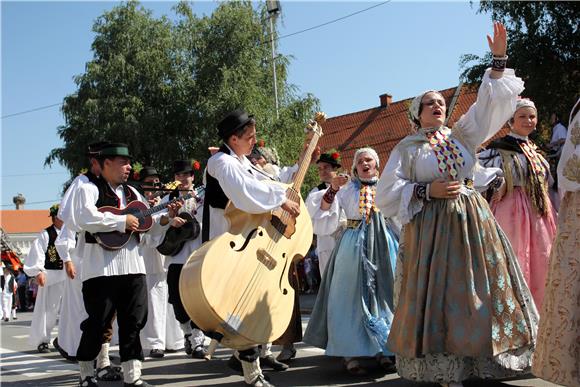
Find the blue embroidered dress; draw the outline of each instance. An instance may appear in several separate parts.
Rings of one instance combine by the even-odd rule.
[[[374,186],[364,186],[357,180],[349,183],[338,192],[333,203],[328,211],[320,210],[320,204],[325,191],[315,193],[314,202],[319,207],[313,217],[314,232],[319,235],[329,235],[336,231],[339,225],[339,215],[343,209],[349,221],[348,226],[338,239],[323,277],[318,296],[304,338],[304,342],[326,350],[327,356],[356,357],[360,356],[393,355],[385,348],[393,317],[393,291],[395,264],[398,245],[397,237],[388,227],[381,213],[374,206]]]

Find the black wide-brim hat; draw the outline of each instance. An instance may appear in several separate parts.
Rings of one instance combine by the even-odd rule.
[[[239,109],[233,111],[229,113],[219,122],[217,126],[218,130],[218,134],[222,139],[226,139],[238,130],[245,126],[249,122],[253,119],[253,115],[248,115],[244,110]]]
[[[87,154],[88,157],[95,157],[99,155],[99,151],[111,144],[107,141],[101,141],[93,143],[92,143],[88,145]]]
[[[188,173],[192,173],[193,169],[192,164],[190,160],[175,160],[173,166],[173,173],[175,174]]]
[[[129,153],[127,144],[121,143],[110,143],[103,146],[99,152],[95,156],[113,156],[126,157],[131,159],[133,157]]]
[[[337,159],[333,158],[331,154],[329,153],[322,153],[316,163],[323,162],[330,164],[334,167],[336,168],[340,168],[341,166]]]
[[[154,167],[148,166],[144,166],[139,173],[139,180],[142,181],[146,178],[148,177],[155,176],[160,177],[160,175]]]

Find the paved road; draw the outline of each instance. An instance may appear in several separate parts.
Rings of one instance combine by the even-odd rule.
[[[19,386],[78,386],[78,366],[61,358],[57,351],[51,346],[51,352],[47,354],[39,354],[28,345],[27,340],[32,313],[19,313],[17,321],[1,322],[0,362],[0,379],[2,387]],[[353,377],[345,373],[338,359],[324,356],[321,350],[300,344],[297,357],[288,371],[278,373],[265,370],[276,386],[372,386],[379,385],[391,387],[434,387],[438,385],[412,383],[401,379],[395,374],[386,374],[377,368],[373,368],[371,373],[365,377]],[[233,386],[240,387],[244,385],[242,377],[236,374],[227,367],[226,362],[231,354],[231,350],[219,348],[213,361],[194,360],[186,358],[184,351],[168,354],[162,359],[153,359],[147,358],[143,365],[144,378],[153,385],[174,386]],[[531,377],[503,382],[473,382],[465,383],[466,387],[556,386]],[[110,387],[122,387],[122,382],[101,382],[99,386]],[[112,355],[118,356],[117,348],[113,346]],[[303,326],[308,321],[306,316],[303,320]]]

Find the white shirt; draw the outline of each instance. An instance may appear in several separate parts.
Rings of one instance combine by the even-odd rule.
[[[46,286],[49,286],[65,280],[66,276],[64,269],[58,270],[46,270],[44,265],[46,256],[45,254],[48,248],[49,236],[47,231],[43,230],[38,237],[32,244],[29,252],[25,259],[23,269],[26,274],[31,277],[35,277],[41,272],[45,273],[46,281]],[[62,231],[56,229],[58,235]]]
[[[145,274],[145,264],[140,254],[136,237],[131,237],[129,241],[121,250],[106,250],[96,243],[85,243],[85,231],[91,233],[117,231],[125,232],[126,215],[117,215],[110,213],[100,213],[96,206],[99,195],[98,187],[92,183],[87,183],[80,186],[72,202],[72,208],[76,215],[80,232],[77,245],[83,261],[81,276],[82,281],[102,276],[109,276],[133,274]],[[119,199],[121,209],[127,205],[122,184],[115,189],[111,188]],[[153,227],[149,232],[162,232],[159,224],[160,214],[153,215]],[[129,187],[142,203],[147,203],[143,197],[133,188]]]
[[[217,180],[225,194],[233,203],[235,207],[242,211],[253,214],[257,214],[269,212],[278,208],[286,201],[286,187],[275,183],[270,184],[263,181],[271,181],[268,176],[253,169],[250,161],[244,156],[239,157],[232,150],[230,155],[219,151],[209,159],[207,165],[207,172]],[[210,206],[210,223],[209,238],[213,239],[229,230],[229,223],[225,217],[223,209],[214,208]]]
[[[554,126],[551,139],[550,144],[553,144],[560,140],[565,140],[567,136],[567,131],[566,127],[562,124],[558,123]]]
[[[336,240],[334,233],[340,225],[346,223],[347,218],[343,210],[341,209],[337,222],[330,225],[328,230],[323,227],[319,229],[315,228],[314,232],[317,236],[316,252],[319,257],[321,251],[331,251],[335,248]],[[305,201],[305,204],[308,210],[310,216],[313,222],[313,227],[316,227],[315,216],[320,211],[320,206],[322,198],[326,191],[326,189],[319,190],[317,186],[310,191]],[[328,234],[318,233],[317,231],[325,232],[330,231]],[[327,188],[330,184],[326,184]],[[335,229],[332,231],[332,226]]]
[[[488,69],[483,78],[476,101],[454,126],[463,132],[462,141],[455,141],[463,155],[464,161],[463,167],[458,167],[457,181],[462,181],[466,178],[473,179],[477,159],[473,156],[477,147],[497,133],[505,123],[514,114],[517,97],[524,89],[522,80],[515,76],[513,69],[505,69],[503,77],[497,79],[490,78]],[[414,188],[417,183],[430,183],[439,178],[447,178],[439,170],[436,156],[427,141],[417,145],[413,145],[403,150],[397,145],[392,152],[377,186],[376,203],[386,217],[398,216],[403,225],[409,222],[423,208],[423,202],[414,198]],[[402,165],[402,150],[414,156],[412,164],[415,176],[408,176]],[[443,134],[447,137],[451,131],[445,130]],[[461,192],[466,192],[463,186]]]

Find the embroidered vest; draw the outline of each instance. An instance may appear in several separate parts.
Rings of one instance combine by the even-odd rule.
[[[45,253],[45,261],[44,266],[45,270],[63,270],[63,262],[58,253],[55,247],[54,243],[58,235],[55,227],[53,225],[46,228],[45,230],[48,234],[49,238],[48,245],[47,249]]]

